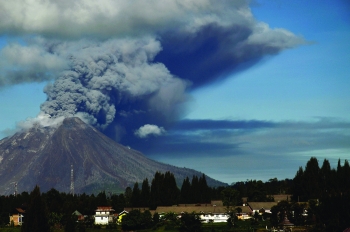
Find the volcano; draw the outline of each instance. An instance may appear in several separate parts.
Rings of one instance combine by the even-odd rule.
[[[136,182],[140,183],[146,178],[151,181],[156,171],[163,172],[169,171],[174,174],[178,185],[187,177],[204,175],[202,173],[191,169],[177,167],[152,160],[137,151],[119,144],[92,127],[86,124],[79,118],[74,117],[65,119],[58,127],[43,127],[35,124],[31,129],[17,133],[0,141],[0,187],[0,194],[5,195],[14,193],[16,187],[18,192],[31,191],[37,184],[43,192],[54,188],[59,191],[69,193],[73,188],[75,193],[96,193],[102,191],[123,192],[127,186],[131,186]],[[226,184],[205,176],[209,186],[221,186]]]

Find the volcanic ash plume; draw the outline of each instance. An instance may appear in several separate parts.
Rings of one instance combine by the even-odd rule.
[[[118,117],[126,118],[136,114],[152,114],[163,115],[163,118],[171,118],[177,114],[177,106],[187,100],[185,92],[188,82],[173,76],[162,63],[152,63],[153,58],[161,49],[159,42],[153,39],[133,40],[123,40],[111,40],[103,43],[80,45],[80,49],[76,49],[76,42],[55,45],[50,48],[57,54],[68,51],[74,51],[69,54],[65,54],[69,59],[70,70],[64,71],[54,83],[47,86],[44,91],[47,95],[47,101],[41,105],[41,111],[51,116],[51,118],[78,116],[90,124],[103,130]]]

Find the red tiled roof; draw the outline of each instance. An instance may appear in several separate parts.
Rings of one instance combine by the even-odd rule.
[[[20,213],[25,213],[25,211],[21,208],[16,208],[16,210]]]
[[[114,211],[114,208],[113,210],[111,206],[99,206],[98,205],[97,210],[94,211]]]

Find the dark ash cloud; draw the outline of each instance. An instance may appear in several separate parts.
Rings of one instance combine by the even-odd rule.
[[[101,0],[98,4],[94,1],[78,0],[73,2],[66,0],[57,2],[52,0],[42,1],[35,0],[28,4],[18,0],[0,2],[0,34],[21,36],[21,41],[13,41],[0,51],[0,87],[28,82],[53,81],[43,90],[47,95],[47,101],[42,104],[40,115],[49,115],[52,120],[64,117],[77,116],[100,129],[109,136],[125,144],[132,143],[136,139],[134,132],[148,124],[167,130],[186,113],[191,90],[220,80],[234,73],[247,69],[266,57],[306,43],[304,39],[284,29],[272,29],[265,23],[256,21],[249,7],[250,1],[222,1],[206,0],[172,1],[152,0],[151,3],[140,0],[133,1],[123,0]]]
[[[222,80],[230,74],[242,71],[254,65],[267,56],[276,54],[286,49],[305,43],[304,38],[296,37],[286,30],[280,29],[270,29],[267,24],[262,23],[250,24],[241,24],[233,23],[229,26],[216,23],[210,23],[197,28],[195,32],[191,31],[172,31],[162,34],[161,39],[163,51],[157,55],[156,59],[163,63],[175,74],[193,82],[192,89],[215,81]]]
[[[160,49],[159,43],[152,39],[137,40],[129,39],[127,40],[112,40],[97,44],[85,44],[84,48],[69,54],[70,64],[70,70],[65,71],[54,83],[47,86],[44,91],[47,95],[47,101],[41,105],[41,110],[53,118],[79,116],[92,125],[104,129],[114,122],[127,117],[129,121],[133,116],[151,117],[156,114],[160,121],[177,116],[177,107],[186,101],[187,97],[185,91],[187,82],[173,76],[163,64],[151,62],[154,56]],[[62,48],[66,49],[67,44],[59,44],[51,49],[56,53],[60,53]],[[76,43],[70,42],[69,47],[76,47]]]

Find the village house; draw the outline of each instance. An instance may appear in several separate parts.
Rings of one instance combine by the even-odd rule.
[[[23,222],[23,219],[25,211],[21,208],[17,208],[15,209],[11,212],[9,217],[10,223],[11,226],[12,224],[12,222],[14,226],[21,226]]]
[[[222,201],[211,201],[211,203],[197,204],[181,204],[173,206],[161,206],[157,207],[156,211],[159,215],[163,215],[170,212],[175,214],[180,215],[184,213],[190,213],[194,212],[200,216],[202,223],[211,223],[226,222],[229,217],[227,213],[228,209],[225,205],[224,207]],[[248,219],[251,212],[250,208],[247,206],[240,206],[241,210],[240,214],[238,215],[240,219]]]
[[[229,215],[227,214],[201,214],[200,217],[202,223],[212,223],[227,222],[228,218],[229,220]]]
[[[256,214],[254,213],[256,212],[260,214],[261,216],[264,213],[271,213],[271,208],[279,203],[275,202],[249,202],[248,205],[250,208],[252,212],[252,215]]]
[[[95,224],[103,225],[107,225],[111,223],[113,223],[114,217],[113,211],[114,212],[115,210],[111,208],[113,207],[107,206],[99,206],[95,211]]]
[[[84,215],[83,215],[77,210],[75,211],[71,214],[76,216],[78,221],[84,221]]]

